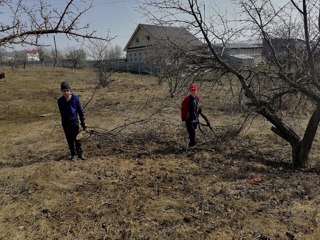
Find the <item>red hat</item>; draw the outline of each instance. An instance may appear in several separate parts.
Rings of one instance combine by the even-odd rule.
[[[197,91],[198,90],[198,86],[197,85],[191,84],[189,87],[189,91]]]

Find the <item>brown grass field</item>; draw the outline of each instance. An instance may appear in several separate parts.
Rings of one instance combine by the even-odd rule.
[[[124,73],[114,73],[110,85],[95,92],[96,82],[94,72],[83,69],[75,72],[69,69],[28,67],[14,72],[6,68],[6,78],[0,81],[0,238],[5,240],[26,239],[138,239],[142,240],[167,239],[316,239],[320,239],[320,181],[318,167],[320,138],[318,134],[311,153],[310,168],[298,171],[292,169],[290,164],[290,148],[270,131],[270,125],[258,116],[236,137],[219,140],[226,132],[230,133],[237,121],[236,112],[232,110],[232,99],[221,85],[220,94],[214,94],[205,83],[200,88],[205,112],[214,126],[216,141],[201,145],[201,139],[212,135],[208,132],[202,135],[198,130],[200,147],[194,151],[186,151],[187,134],[180,124],[180,103],[185,93],[170,99],[165,85],[160,86],[153,76]],[[87,160],[72,162],[68,160],[69,152],[60,122],[56,102],[60,94],[60,81],[68,80],[84,106],[87,102],[85,113],[88,130],[83,139],[84,150]]]

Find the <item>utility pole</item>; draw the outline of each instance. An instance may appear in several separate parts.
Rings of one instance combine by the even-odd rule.
[[[55,35],[53,35],[54,41],[55,51],[55,55],[53,69],[54,69],[57,63],[58,54],[57,49]]]

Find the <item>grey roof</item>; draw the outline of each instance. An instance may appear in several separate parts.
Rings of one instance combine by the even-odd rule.
[[[141,28],[148,32],[151,36],[160,41],[168,41],[179,46],[187,46],[185,45],[194,46],[201,46],[204,44],[186,29],[181,27],[173,27],[157,25],[141,24],[139,24],[136,29],[134,33],[132,35],[125,48],[125,50],[127,49],[130,43],[134,37],[136,32]]]
[[[226,46],[226,48],[231,49],[244,49],[259,48],[263,48],[263,44],[262,41],[257,40],[255,41],[243,41],[232,43],[228,43]],[[214,47],[223,47],[223,45],[221,44],[213,44]]]

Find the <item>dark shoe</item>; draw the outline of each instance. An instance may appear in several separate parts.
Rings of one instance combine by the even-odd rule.
[[[189,143],[187,150],[193,152],[197,151],[196,150],[196,143],[192,143],[192,144]]]
[[[77,160],[77,156],[75,155],[74,155],[69,159],[72,161],[76,161]]]
[[[87,158],[82,155],[81,155],[78,157],[82,160],[86,160]]]
[[[189,141],[188,148],[192,148],[196,146],[196,143],[190,143]]]

